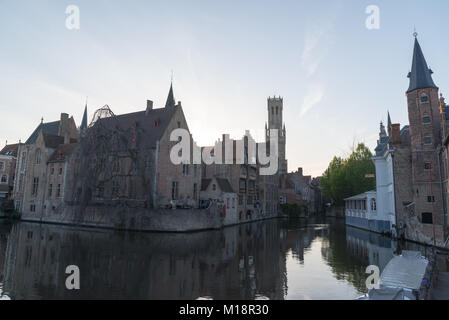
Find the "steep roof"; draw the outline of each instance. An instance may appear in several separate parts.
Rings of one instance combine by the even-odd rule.
[[[153,148],[156,146],[156,142],[161,139],[172,117],[176,111],[176,108],[162,108],[149,110],[148,112],[144,111],[137,112],[119,115],[112,117],[102,118],[98,120],[93,127],[93,129],[99,129],[103,128],[108,131],[115,132],[113,131],[127,132],[135,126],[137,133],[141,132],[142,135],[137,134],[137,143],[139,147],[148,148]],[[117,147],[118,150],[123,150],[129,147],[121,142],[120,143]],[[98,134],[102,132],[97,131]]]
[[[34,131],[25,143],[26,144],[31,144],[35,142],[37,138],[39,133],[41,130],[45,133],[53,135],[58,135],[59,131],[60,121],[53,121],[55,122],[41,123],[39,125]]]
[[[6,145],[0,152],[1,155],[9,155],[14,157],[18,156],[17,155],[19,144],[9,144],[11,145]]]
[[[433,81],[432,76],[433,70],[429,69],[418,41],[416,37],[415,38],[412,67],[411,72],[407,75],[410,79],[410,84],[407,93],[417,89],[428,88],[438,88]]]

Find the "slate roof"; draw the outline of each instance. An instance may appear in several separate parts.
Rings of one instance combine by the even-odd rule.
[[[413,55],[412,69],[408,76],[410,79],[410,84],[407,93],[417,89],[428,88],[438,88],[433,81],[432,76],[433,70],[429,69],[418,41],[415,36],[414,50]]]
[[[69,144],[60,144],[50,157],[48,161],[49,162],[54,162],[65,161],[68,156],[72,154],[75,149],[77,145],[76,143],[73,143]]]
[[[41,123],[39,125],[34,131],[25,143],[26,144],[31,144],[35,142],[37,138],[39,133],[41,130],[45,133],[53,135],[58,135],[59,131],[60,121],[53,121],[55,122]]]
[[[11,145],[6,145],[0,152],[1,155],[9,155],[15,157],[17,156],[18,148],[19,144],[9,144]]]
[[[176,110],[176,108],[160,108],[158,109],[153,109],[148,112],[144,111],[137,112],[119,115],[112,117],[102,118],[97,121],[93,127],[93,129],[100,129],[96,133],[100,135],[102,128],[112,132],[117,131],[126,132],[132,129],[135,123],[136,133],[143,132],[141,137],[137,134],[137,144],[142,148],[156,148],[156,142],[161,139],[170,121]],[[121,142],[120,141],[117,150],[125,150],[129,147]]]

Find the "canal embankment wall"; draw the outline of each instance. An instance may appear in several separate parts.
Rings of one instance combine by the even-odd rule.
[[[89,206],[85,207],[75,206],[64,206],[63,208],[53,211],[44,211],[39,214],[31,213],[23,214],[21,218],[24,221],[101,228],[122,230],[145,231],[170,232],[188,232],[204,230],[219,229],[227,226],[273,218],[273,216],[254,215],[251,217],[245,217],[232,219],[223,215],[222,207],[212,206],[207,209],[161,209],[137,208],[110,206]]]

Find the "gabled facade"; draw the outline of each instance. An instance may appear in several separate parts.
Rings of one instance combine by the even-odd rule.
[[[72,142],[76,142],[78,138],[78,132],[73,117],[69,118],[68,114],[62,113],[59,121],[45,123],[42,121],[27,140],[25,144],[20,144],[18,150],[18,155],[15,176],[14,195],[15,207],[17,211],[21,212],[23,217],[30,215],[34,216],[42,213],[44,208],[47,172],[47,163],[50,158],[59,145]]]

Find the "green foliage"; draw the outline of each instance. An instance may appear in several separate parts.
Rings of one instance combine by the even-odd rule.
[[[366,174],[375,174],[375,167],[371,157],[373,156],[371,152],[363,143],[359,143],[355,151],[346,159],[339,157],[334,157],[320,180],[320,185],[322,189],[323,198],[326,202],[330,202],[337,205],[343,205],[345,198],[375,189],[375,179],[365,177]]]

